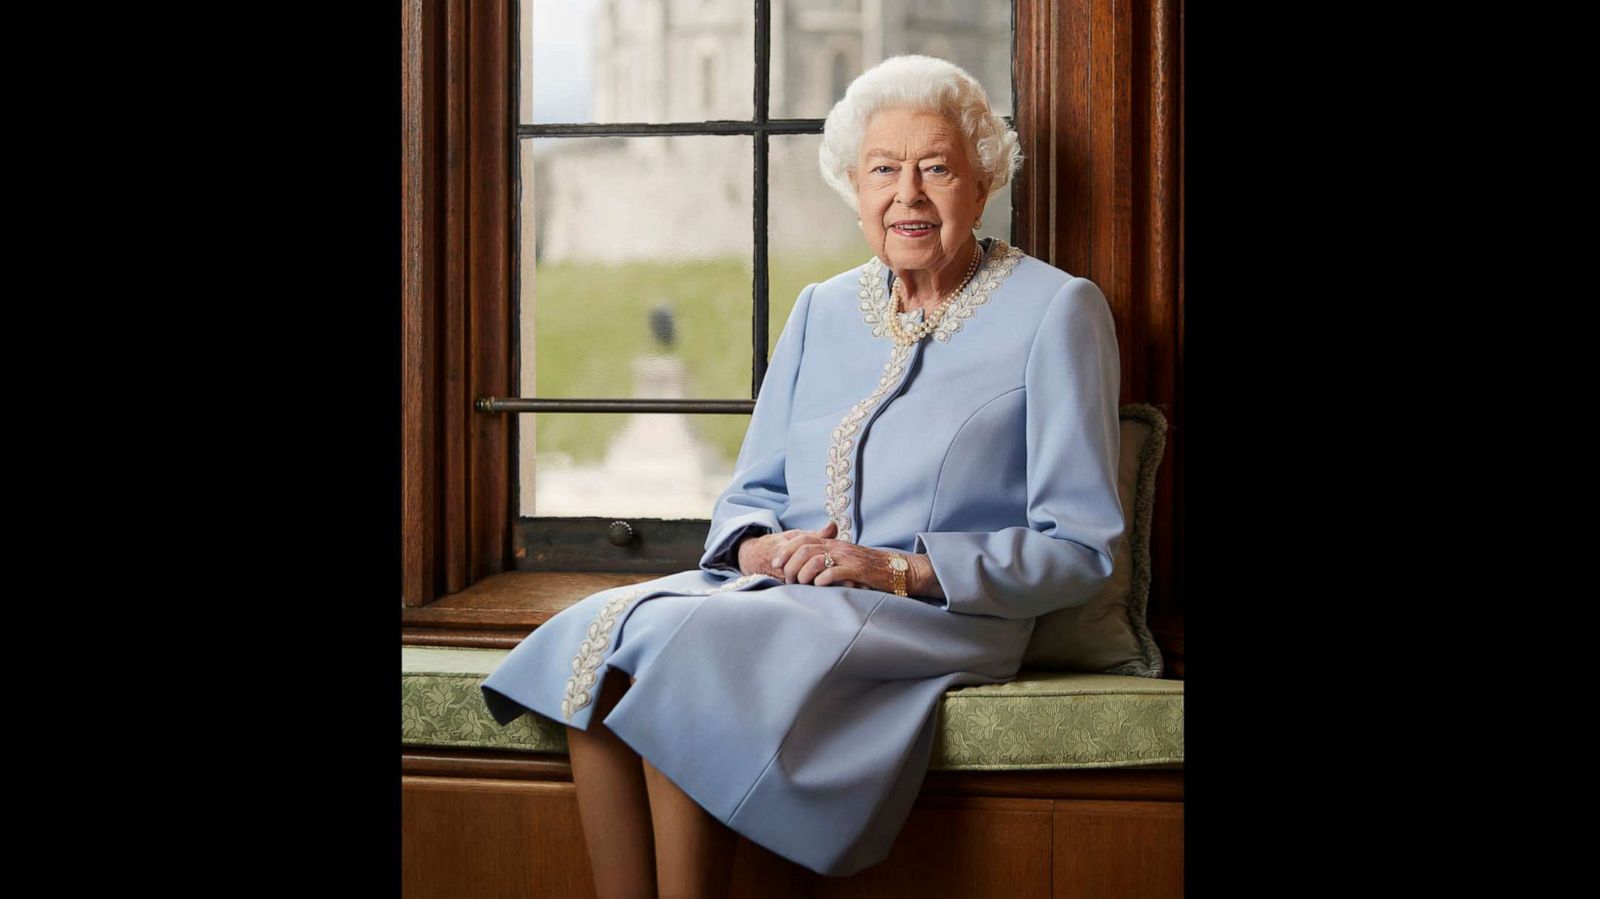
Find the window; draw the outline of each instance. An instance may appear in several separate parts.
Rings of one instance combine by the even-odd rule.
[[[801,289],[870,259],[850,209],[820,181],[816,160],[823,118],[855,75],[884,57],[935,47],[980,78],[999,112],[1010,113],[1013,41],[1011,0],[936,7],[852,2],[674,2],[670,0],[522,0],[517,169],[517,311],[519,402],[500,406],[516,413],[518,538],[535,543],[581,519],[589,539],[563,540],[568,552],[542,555],[538,564],[583,566],[626,555],[592,519],[619,518],[658,537],[671,530],[697,547],[716,497],[727,484],[772,347]],[[992,199],[983,233],[1011,238],[1009,190]]]

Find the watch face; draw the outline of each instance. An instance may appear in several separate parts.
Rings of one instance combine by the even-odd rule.
[[[904,571],[908,569],[908,562],[903,556],[895,556],[890,559],[890,564],[892,568],[898,571]]]

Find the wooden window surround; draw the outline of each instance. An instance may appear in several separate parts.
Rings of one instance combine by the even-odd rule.
[[[477,411],[477,397],[515,395],[512,279],[515,129],[514,0],[404,0],[403,16],[403,301],[402,641],[426,644],[509,647],[558,610],[594,591],[694,565],[648,564],[623,572],[518,570],[512,415]],[[1013,190],[1014,243],[1028,253],[1100,284],[1112,306],[1123,354],[1122,400],[1156,404],[1169,417],[1168,449],[1158,477],[1152,544],[1154,567],[1149,619],[1174,677],[1183,677],[1183,207],[1182,0],[1016,0],[1015,118],[1027,161]],[[699,545],[691,526],[670,539],[676,553]],[[572,519],[562,526],[606,528],[606,519]]]

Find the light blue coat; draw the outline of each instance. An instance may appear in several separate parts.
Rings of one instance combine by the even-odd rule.
[[[746,837],[821,874],[848,876],[886,858],[923,781],[933,743],[939,697],[954,685],[1003,682],[1016,676],[1037,615],[1088,602],[1108,578],[1124,525],[1117,489],[1119,378],[1118,346],[1109,305],[1095,284],[989,238],[981,268],[930,337],[909,347],[896,346],[886,331],[892,273],[877,258],[801,292],[776,346],[729,486],[715,504],[700,568],[592,595],[539,626],[481,685],[495,719],[505,724],[527,710],[587,730],[599,681],[609,666],[639,678],[603,722],[716,817]],[[863,588],[794,584],[737,570],[736,542],[743,533],[818,528],[837,521],[840,540],[928,555],[946,598],[907,597]]]

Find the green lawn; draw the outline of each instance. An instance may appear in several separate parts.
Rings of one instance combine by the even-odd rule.
[[[752,314],[752,277],[743,258],[681,264],[635,263],[624,265],[584,264],[539,264],[535,273],[536,396],[628,398],[634,393],[631,360],[641,355],[671,351],[685,360],[686,396],[698,399],[749,399],[751,375],[749,331]],[[600,460],[608,440],[625,424],[626,414],[536,413],[538,451],[569,453],[579,465]],[[871,254],[858,252],[834,258],[773,258],[770,263],[769,348],[774,345],[803,287],[859,265]],[[691,415],[691,425],[730,462],[736,456],[749,420],[745,415]],[[651,310],[661,305],[671,309],[676,343],[670,350],[660,347],[649,326]]]

